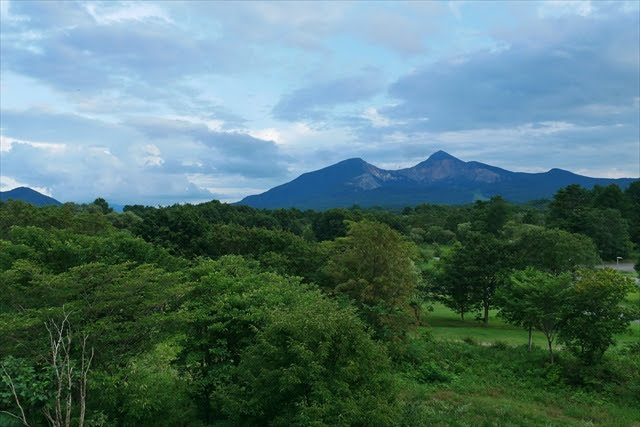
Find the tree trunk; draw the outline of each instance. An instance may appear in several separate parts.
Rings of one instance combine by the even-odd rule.
[[[529,352],[532,351],[532,326],[529,326],[528,344],[528,350]]]
[[[484,306],[484,322],[483,327],[488,328],[489,324],[489,304],[485,303]]]
[[[548,339],[547,338],[548,342],[548,346],[550,355],[550,363],[553,364],[554,364],[554,357],[552,347],[552,341]]]

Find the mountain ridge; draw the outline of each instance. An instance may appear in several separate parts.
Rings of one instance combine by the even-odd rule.
[[[363,206],[401,207],[423,203],[464,204],[500,194],[507,200],[518,203],[536,199],[551,197],[559,188],[576,183],[587,188],[615,183],[624,188],[638,178],[596,178],[579,175],[572,172],[556,168],[541,173],[515,172],[475,161],[463,161],[440,149],[423,161],[412,167],[395,170],[382,169],[359,158],[351,158],[315,171],[307,172],[288,182],[275,187],[260,194],[248,196],[236,203],[259,208],[276,208],[325,209],[335,207],[347,207],[357,204]]]
[[[11,199],[24,201],[32,204],[36,206],[56,205],[58,206],[62,204],[62,203],[55,199],[39,192],[28,187],[21,186],[7,191],[0,191],[0,201],[7,201]]]

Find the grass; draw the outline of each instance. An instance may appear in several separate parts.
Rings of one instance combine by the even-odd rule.
[[[423,320],[428,326],[433,337],[437,339],[455,340],[460,341],[470,338],[480,343],[489,344],[498,341],[514,346],[528,344],[528,331],[518,327],[508,324],[498,316],[496,310],[490,310],[489,328],[484,328],[481,321],[475,319],[475,315],[468,312],[465,316],[465,320],[461,320],[460,316],[442,304],[434,303],[432,312],[425,313]],[[631,324],[630,330],[617,336],[617,345],[620,346],[640,340],[640,323],[635,322]],[[542,333],[533,330],[533,344],[545,348],[547,347],[546,339]],[[640,289],[628,296],[626,304],[640,304]]]
[[[568,426],[607,425],[640,427],[640,405],[633,387],[637,387],[638,361],[631,368],[628,360],[617,354],[610,360],[619,372],[605,386],[598,389],[569,384],[563,375],[562,356],[557,365],[548,365],[546,352],[541,348],[527,353],[525,346],[513,347],[491,346],[436,338],[430,340],[414,340],[410,362],[405,362],[404,369],[398,376],[401,399],[404,403],[404,426]],[[630,375],[635,379],[624,383]],[[627,387],[622,393],[620,387]]]
[[[461,341],[470,337],[476,341],[482,343],[491,343],[497,341],[501,341],[513,346],[526,344],[528,340],[528,331],[522,329],[508,324],[496,316],[497,312],[492,310],[490,313],[489,328],[484,328],[481,321],[474,319],[474,315],[469,313],[465,316],[465,320],[461,320],[460,316],[442,304],[440,303],[435,303],[433,312],[427,313],[424,317],[424,321],[431,327],[430,331],[435,339],[457,340]],[[533,344],[541,346],[546,346],[546,338],[539,332],[534,330],[533,337]]]
[[[640,322],[633,323],[629,332],[617,336],[617,345],[605,355],[608,366],[603,377],[596,376],[579,385],[570,372],[576,362],[558,346],[555,351],[558,364],[549,365],[545,335],[535,330],[533,334],[534,351],[527,352],[528,331],[508,324],[501,319],[494,310],[490,312],[489,328],[484,328],[481,321],[468,314],[465,320],[442,304],[435,303],[432,311],[424,314],[422,332],[428,332],[429,339],[415,339],[411,362],[405,362],[404,370],[398,376],[404,415],[404,426],[566,426],[607,425],[640,427],[640,381],[640,362],[637,355],[625,355],[624,344],[640,341]],[[625,305],[640,304],[640,288],[628,297]]]
[[[633,279],[638,278],[638,273],[636,272],[620,271],[619,273],[626,277],[633,278]]]

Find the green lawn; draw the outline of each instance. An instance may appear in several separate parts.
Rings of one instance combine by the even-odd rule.
[[[465,316],[465,321],[461,320],[460,316],[440,303],[434,303],[434,311],[423,314],[423,321],[427,326],[435,339],[462,340],[470,337],[480,343],[492,343],[499,341],[515,346],[527,344],[528,338],[528,331],[505,323],[497,314],[496,309],[490,312],[489,328],[484,328],[481,321],[474,319],[475,315],[468,312]],[[617,340],[619,346],[640,340],[640,323],[634,322],[628,332],[618,335]],[[533,344],[545,348],[547,344],[544,335],[537,331],[533,331]],[[626,304],[640,304],[640,290],[629,296]]]

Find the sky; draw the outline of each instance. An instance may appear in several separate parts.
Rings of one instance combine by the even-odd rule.
[[[0,191],[26,185],[63,201],[88,202],[100,196],[113,203],[161,205],[217,199],[229,203],[291,180],[297,175],[357,156],[381,168],[394,169],[415,165],[440,149],[466,161],[475,160],[514,171],[541,172],[557,167],[596,177],[639,177],[640,169],[640,2],[597,1],[495,2],[204,2],[0,1]]]

